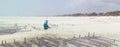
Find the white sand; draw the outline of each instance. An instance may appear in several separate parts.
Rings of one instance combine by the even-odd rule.
[[[7,26],[13,26],[9,24],[16,24],[16,23],[21,26],[21,25],[25,25],[29,24],[33,26],[35,26],[41,29],[42,30],[33,30],[29,32],[19,32],[14,34],[4,35],[0,35],[0,39],[1,38],[0,40],[6,40],[9,41],[7,40],[11,41],[12,40],[13,42],[13,39],[23,40],[24,37],[30,38],[36,36],[40,36],[41,34],[48,33],[56,34],[61,36],[62,37],[70,37],[74,35],[76,35],[76,36],[80,34],[82,36],[86,35],[88,32],[93,33],[95,32],[96,35],[101,36],[102,36],[114,39],[120,40],[120,28],[119,30],[120,26],[120,17],[46,17],[48,18],[44,17],[0,17],[0,22],[1,22],[0,24],[5,24]],[[45,29],[44,31],[42,25],[44,21],[44,20],[48,19],[49,21],[50,26],[51,28],[45,31]]]

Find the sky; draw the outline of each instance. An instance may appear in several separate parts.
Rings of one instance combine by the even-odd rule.
[[[120,0],[0,0],[0,16],[40,16],[55,15],[69,14],[73,13],[71,14],[76,13],[81,13],[96,12],[106,12],[111,11],[120,10]]]

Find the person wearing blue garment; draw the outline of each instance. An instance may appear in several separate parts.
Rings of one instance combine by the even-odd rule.
[[[47,19],[44,23],[44,25],[43,25],[45,30],[46,30],[50,27],[48,25],[48,21]]]

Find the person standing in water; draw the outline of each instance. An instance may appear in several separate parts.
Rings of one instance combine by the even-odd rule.
[[[48,20],[46,20],[43,25],[45,30],[47,30],[49,28],[48,24]]]

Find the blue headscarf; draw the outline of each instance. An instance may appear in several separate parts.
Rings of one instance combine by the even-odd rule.
[[[44,28],[48,28],[49,26],[48,25],[48,21],[47,19],[44,23]]]

